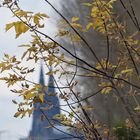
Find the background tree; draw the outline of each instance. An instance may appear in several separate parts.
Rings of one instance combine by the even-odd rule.
[[[122,107],[121,108],[122,104],[118,101],[116,101],[117,96],[113,94],[106,95],[102,96],[101,94],[97,94],[96,97],[91,98],[87,100],[88,104],[92,104],[96,106],[97,111],[94,111],[94,116],[99,116],[96,118],[99,118],[104,122],[110,127],[115,123],[125,119],[126,114]],[[134,19],[135,17],[137,18],[138,16],[138,8],[139,2],[137,1],[134,2],[125,0],[127,1],[117,1],[115,5],[114,6],[114,10],[119,21],[123,22],[128,25],[129,30],[127,30],[127,33],[130,34],[138,30],[138,28],[134,25],[136,25],[135,20],[140,20],[138,19]],[[62,11],[65,16],[68,19],[75,15],[81,19],[80,22],[82,25],[86,25],[88,23],[90,15],[87,13],[89,13],[89,9],[84,6],[80,6],[82,5],[81,1],[61,1],[61,2],[63,6]],[[91,46],[97,53],[98,57],[102,59],[102,58],[106,57],[107,53],[106,44],[106,38],[102,36],[95,30],[91,30],[81,35],[89,42],[87,43],[91,44]],[[82,91],[85,90],[83,96],[84,98],[87,94],[95,92],[97,90],[98,80],[96,80],[92,78],[87,78],[83,77],[85,78],[80,78],[81,83],[80,83]],[[92,64],[96,62],[97,61],[92,55],[84,43],[83,44],[83,41],[81,46],[85,46],[83,48],[78,50],[83,57],[85,59]],[[116,44],[113,44],[112,41],[109,42],[111,47],[109,49],[110,54],[109,58],[112,63],[116,62]],[[87,19],[82,17],[87,16]],[[93,2],[89,0],[88,2]],[[100,112],[97,110],[101,110]],[[127,3],[127,5],[124,4]]]

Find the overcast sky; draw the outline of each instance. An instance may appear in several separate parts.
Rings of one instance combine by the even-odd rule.
[[[31,125],[31,118],[24,118],[22,119],[18,118],[18,119],[13,117],[13,116],[16,111],[16,106],[12,103],[12,99],[17,99],[18,97],[12,93],[10,91],[3,82],[0,82],[0,129],[0,140],[9,140],[19,140],[19,138],[24,137],[25,137],[28,135]],[[15,40],[15,38],[13,30],[9,31],[10,32],[5,32],[4,27],[5,29],[5,24],[8,23],[12,22],[13,19],[11,14],[8,9],[2,8],[0,8],[0,41],[1,39],[0,46],[0,60],[2,59],[3,55],[3,53],[8,53],[14,55],[19,55],[20,56],[22,54],[23,50],[19,48],[17,48],[17,46],[24,43],[26,44],[27,43],[29,39],[29,35],[24,35],[18,39]],[[37,11],[41,12],[45,12],[50,16],[54,14],[50,7],[42,0],[43,1],[29,0],[25,0],[23,1],[22,2],[21,0],[23,9],[27,10],[31,10],[37,12]],[[51,35],[55,30],[53,23],[56,21],[52,19],[52,20],[49,19],[50,22],[47,22],[48,26],[48,29],[45,31],[47,32]],[[31,79],[35,81],[37,82],[38,80],[38,76],[35,77]],[[39,71],[37,69],[37,75],[39,75]]]

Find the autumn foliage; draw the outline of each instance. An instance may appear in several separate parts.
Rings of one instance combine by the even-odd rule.
[[[31,115],[34,109],[33,106],[34,103],[47,103],[44,99],[44,94],[38,94],[39,89],[44,88],[45,91],[48,88],[29,80],[28,74],[34,73],[35,69],[25,66],[24,62],[27,61],[27,63],[34,62],[35,64],[42,61],[45,66],[45,69],[48,69],[46,75],[54,75],[54,80],[58,93],[59,98],[61,98],[70,109],[70,111],[66,111],[69,115],[59,114],[52,119],[58,119],[64,125],[68,126],[72,129],[74,129],[80,134],[79,139],[83,138],[89,140],[100,140],[105,138],[112,139],[117,139],[116,134],[120,134],[119,128],[115,126],[113,128],[109,128],[99,120],[95,120],[89,116],[97,106],[86,105],[82,102],[89,98],[93,98],[97,94],[105,95],[114,94],[118,100],[122,103],[122,108],[124,108],[127,115],[126,119],[123,123],[123,131],[126,129],[130,134],[134,131],[135,135],[131,140],[140,139],[139,133],[140,131],[140,102],[139,98],[140,82],[139,64],[140,60],[140,46],[138,37],[140,29],[132,4],[131,6],[133,10],[132,14],[127,8],[125,14],[127,14],[137,30],[137,32],[130,32],[125,23],[119,19],[119,14],[115,13],[114,6],[120,0],[97,0],[87,3],[81,2],[81,6],[85,6],[89,11],[88,15],[82,18],[88,18],[88,22],[86,25],[82,25],[79,18],[74,15],[69,19],[59,12],[49,1],[45,0],[46,4],[50,5],[56,14],[61,17],[59,24],[58,32],[56,33],[54,38],[50,37],[44,30],[46,26],[45,21],[52,17],[44,13],[35,13],[31,11],[25,11],[19,7],[18,1],[8,0],[4,0],[2,6],[9,9],[17,19],[16,21],[6,24],[5,29],[7,31],[14,29],[16,38],[20,38],[23,34],[30,33],[32,40],[26,44],[21,44],[19,47],[26,49],[20,59],[17,58],[8,54],[4,54],[4,58],[0,63],[0,69],[1,73],[6,73],[7,76],[1,77],[0,80],[4,80],[9,88],[14,87],[17,83],[22,86],[19,88],[12,89],[12,92],[17,93],[22,100],[21,102],[13,101],[17,106],[17,111],[14,116],[17,117],[23,117],[27,115]],[[104,55],[101,59],[92,46],[82,35],[95,30],[105,39],[106,45]],[[95,79],[98,84],[98,91],[89,96],[82,98],[83,93],[76,90],[80,83],[75,79],[78,77],[89,77]],[[94,58],[95,63],[93,65],[82,57],[79,56],[76,47],[70,48],[59,43],[58,39],[64,39],[71,43],[76,45],[80,43],[89,50]],[[63,85],[60,84],[61,81],[65,81]],[[130,101],[128,106],[127,98]],[[111,59],[111,55],[113,55],[114,59]],[[70,100],[74,97],[74,101]],[[120,4],[123,4],[122,0]],[[53,127],[53,124],[49,125]]]

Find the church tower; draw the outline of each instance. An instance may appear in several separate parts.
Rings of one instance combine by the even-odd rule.
[[[34,104],[34,107],[35,109],[33,113],[33,117],[32,126],[29,136],[30,140],[46,140],[52,137],[53,133],[53,128],[46,128],[50,126],[50,122],[57,126],[59,125],[59,122],[54,122],[51,120],[56,114],[60,114],[59,103],[58,96],[57,98],[56,92],[54,86],[54,80],[53,75],[50,75],[49,78],[48,82],[48,86],[47,91],[40,90],[38,93],[39,94],[43,92],[45,95],[44,97],[45,103],[38,103]],[[42,65],[40,71],[39,84],[41,84],[44,88],[45,86],[45,82],[43,70],[43,69]],[[42,122],[41,117],[44,113],[45,116],[43,121]],[[42,108],[50,108],[46,110],[45,109],[43,110]],[[49,123],[48,121],[49,119],[50,121]]]
[[[53,116],[57,115],[55,114],[60,114],[60,109],[59,100],[56,94],[55,88],[54,79],[53,75],[50,75],[48,81],[48,87],[46,91],[43,90],[43,88],[38,91],[38,94],[43,93],[45,94],[44,98],[45,102],[43,103],[34,103],[34,106],[35,110],[34,110],[32,118],[33,117],[31,130],[28,137],[26,138],[22,138],[19,140],[47,140],[62,139],[73,140],[77,140],[80,138],[75,138],[76,135],[77,137],[77,133],[74,131],[68,131],[66,127],[61,125],[58,121],[56,121],[52,120]],[[43,67],[41,66],[39,78],[39,84],[43,85],[42,86],[42,87],[46,87],[45,85],[45,81],[44,76]],[[44,115],[46,116],[42,122],[41,116]],[[55,127],[56,128],[50,127],[50,121]],[[44,110],[41,108],[50,108],[45,110]],[[60,130],[62,131],[59,131]]]

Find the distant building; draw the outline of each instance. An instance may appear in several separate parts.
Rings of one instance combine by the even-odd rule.
[[[56,96],[49,96],[49,94],[55,94],[54,81],[53,75],[50,75],[48,83],[48,87],[46,92],[44,92],[45,94],[44,100],[48,102],[46,103],[41,104],[39,103],[35,103],[34,105],[35,111],[34,109],[33,116],[32,127],[28,138],[23,138],[19,140],[57,140],[61,139],[65,140],[74,140],[73,135],[75,135],[68,131],[67,131],[66,127],[60,125],[60,123],[56,121],[52,121],[53,116],[57,115],[55,114],[60,114],[59,101],[59,100],[56,94]],[[43,73],[43,69],[41,66],[40,75],[39,83],[45,86],[44,74]],[[45,108],[50,106],[48,106],[49,102],[51,105],[51,109],[47,110],[43,110],[43,112],[42,113],[41,108]],[[49,121],[55,125],[56,129],[52,127],[50,127],[50,123]],[[43,118],[45,119],[42,122],[41,117],[44,113],[45,114]],[[42,90],[40,90],[38,94],[42,93]],[[47,118],[44,117],[46,116]],[[61,131],[63,132],[60,132]]]

